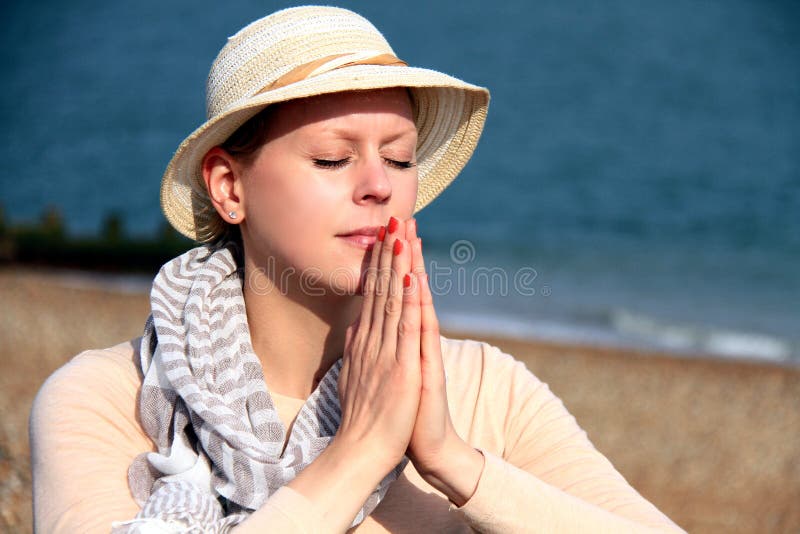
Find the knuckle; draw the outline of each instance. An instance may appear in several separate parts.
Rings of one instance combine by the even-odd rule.
[[[438,318],[434,315],[427,318],[427,319],[422,321],[422,330],[425,332],[429,332],[437,334],[439,333],[439,325]]]
[[[416,331],[419,331],[419,326],[409,319],[405,318],[400,321],[398,325],[398,336],[404,336],[412,334]]]
[[[395,316],[399,314],[402,310],[402,301],[396,298],[389,298],[385,305],[385,311],[387,315]]]
[[[435,335],[439,335],[439,328],[438,324],[435,324],[431,325],[423,325],[422,330],[422,331],[426,333],[430,333]]]

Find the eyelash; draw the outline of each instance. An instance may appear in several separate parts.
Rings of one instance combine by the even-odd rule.
[[[326,169],[337,169],[342,167],[349,163],[350,158],[346,158],[339,160],[335,160],[313,159],[313,164],[318,167]],[[408,169],[416,166],[416,163],[409,161],[398,161],[385,158],[383,159],[391,166],[400,169]]]

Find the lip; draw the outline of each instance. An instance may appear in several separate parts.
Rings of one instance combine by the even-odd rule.
[[[377,240],[377,236],[380,226],[370,226],[356,229],[336,236],[343,239],[347,243],[362,249],[367,249],[373,245]]]
[[[371,236],[375,236],[379,233],[380,226],[366,226],[342,233],[337,236],[349,236],[358,235]]]

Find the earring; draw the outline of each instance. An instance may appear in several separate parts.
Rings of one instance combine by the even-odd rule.
[[[230,211],[228,214],[231,219],[236,219],[237,217],[237,213],[234,211]]]

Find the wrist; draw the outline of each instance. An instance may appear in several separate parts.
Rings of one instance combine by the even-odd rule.
[[[364,470],[369,473],[381,472],[385,474],[392,470],[403,458],[403,453],[393,453],[390,447],[362,439],[352,439],[346,435],[336,434],[325,451],[334,461],[348,464],[356,471]]]
[[[470,499],[475,492],[484,467],[484,457],[482,453],[454,435],[442,449],[437,456],[437,460],[432,462],[418,471],[422,478],[429,484],[448,497],[453,504],[460,507]]]
[[[389,459],[379,454],[371,447],[341,439],[334,438],[324,451],[294,479],[287,485],[311,502],[329,525],[336,531],[344,531],[372,492],[384,477],[397,463],[389,464]]]

